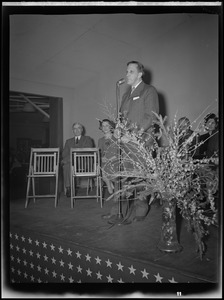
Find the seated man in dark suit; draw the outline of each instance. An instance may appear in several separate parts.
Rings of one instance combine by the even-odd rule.
[[[94,147],[94,143],[92,138],[88,136],[84,136],[83,134],[84,132],[84,128],[82,124],[75,122],[72,126],[74,137],[67,140],[66,140],[64,148],[62,154],[63,159],[62,161],[63,167],[64,183],[66,190],[66,197],[70,197],[71,190],[70,169],[70,149],[73,148],[90,148]]]

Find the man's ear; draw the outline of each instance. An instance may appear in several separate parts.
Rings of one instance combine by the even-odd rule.
[[[140,72],[138,74],[138,79],[142,78],[143,74],[144,73]]]

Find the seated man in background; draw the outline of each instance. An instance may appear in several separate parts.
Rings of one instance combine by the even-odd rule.
[[[66,140],[64,148],[62,154],[63,159],[62,161],[63,167],[64,185],[66,189],[66,197],[70,197],[71,193],[71,189],[70,168],[70,149],[73,148],[90,148],[94,147],[94,143],[92,138],[88,136],[84,136],[84,129],[83,125],[77,122],[72,125],[74,136],[74,137],[67,140]]]

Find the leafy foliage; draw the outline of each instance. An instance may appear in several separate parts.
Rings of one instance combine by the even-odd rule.
[[[193,143],[198,132],[193,132],[186,140],[182,139],[185,133],[179,129],[176,120],[171,126],[166,126],[167,117],[163,118],[161,115],[155,114],[156,120],[157,131],[151,131],[148,135],[143,137],[143,132],[137,128],[136,124],[129,124],[128,120],[119,117],[116,122],[115,136],[117,137],[116,144],[119,156],[120,167],[119,171],[112,166],[116,163],[117,158],[108,159],[107,163],[104,166],[104,171],[108,170],[108,166],[110,166],[110,172],[106,175],[113,180],[121,178],[122,184],[122,188],[119,189],[106,200],[109,200],[115,197],[121,199],[129,199],[132,195],[135,189],[139,199],[149,199],[149,205],[158,196],[164,201],[170,201],[176,198],[176,202],[182,216],[186,221],[187,227],[193,234],[195,238],[197,248],[198,249],[201,259],[205,250],[204,237],[208,232],[208,226],[216,222],[217,214],[214,201],[214,195],[217,191],[218,187],[218,172],[216,171],[217,157],[199,159],[195,159],[188,153],[194,153],[200,145],[200,143]],[[205,206],[203,199],[207,199]],[[164,143],[161,147],[161,139]]]

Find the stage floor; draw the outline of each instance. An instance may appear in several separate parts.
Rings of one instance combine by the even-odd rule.
[[[93,199],[81,199],[76,201],[72,210],[70,200],[61,192],[57,208],[54,207],[54,198],[49,198],[37,199],[35,203],[31,200],[27,208],[25,208],[25,198],[10,200],[10,225],[9,230],[12,232],[26,231],[36,233],[45,237],[51,237],[61,241],[72,243],[107,254],[111,254],[130,261],[134,263],[140,263],[154,267],[162,268],[173,272],[177,278],[182,276],[188,278],[186,282],[192,282],[217,283],[220,279],[220,266],[221,268],[219,233],[219,227],[211,225],[210,230],[210,234],[206,239],[207,250],[202,261],[199,257],[195,250],[196,245],[192,233],[187,231],[184,220],[178,219],[179,237],[180,244],[184,247],[180,253],[163,253],[157,247],[160,238],[161,222],[161,206],[157,205],[152,205],[146,218],[143,222],[133,222],[127,225],[117,225],[111,226],[107,221],[102,219],[101,215],[109,212],[113,201],[105,202],[102,209],[100,203]],[[129,219],[132,220],[134,216],[134,212]],[[125,210],[125,205],[123,205],[123,213]]]

